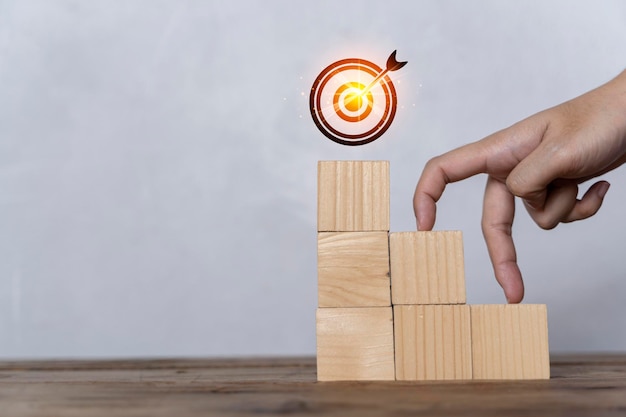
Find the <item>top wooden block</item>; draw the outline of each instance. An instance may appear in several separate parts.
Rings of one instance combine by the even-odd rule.
[[[318,166],[318,231],[389,231],[389,161],[319,161]]]

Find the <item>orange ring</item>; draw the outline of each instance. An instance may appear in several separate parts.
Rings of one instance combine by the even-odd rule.
[[[359,82],[348,82],[340,86],[335,93],[333,99],[333,104],[335,112],[342,120],[349,122],[358,122],[368,117],[372,110],[373,106],[373,96],[370,90],[366,94],[367,103],[365,110],[357,116],[352,116],[344,113],[340,106],[339,101],[343,92],[351,88],[362,91],[367,87]]]

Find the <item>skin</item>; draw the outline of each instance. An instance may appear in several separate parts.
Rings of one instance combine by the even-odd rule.
[[[517,261],[512,229],[515,212],[515,197],[521,198],[527,211],[538,226],[547,230],[560,224],[589,218],[599,210],[610,185],[607,181],[597,181],[590,186],[581,199],[577,199],[579,185],[616,168],[626,162],[626,70],[614,79],[598,88],[574,99],[536,114],[494,134],[431,159],[425,166],[416,188],[413,201],[418,230],[432,230],[436,217],[436,204],[441,197],[447,184],[465,179],[480,173],[488,174],[483,203],[482,229],[497,280],[502,287],[509,303],[519,303],[524,297],[524,285]]]

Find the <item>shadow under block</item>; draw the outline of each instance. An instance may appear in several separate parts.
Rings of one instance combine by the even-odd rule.
[[[462,233],[458,231],[429,231],[427,232],[412,232],[390,233],[390,266],[393,304],[465,304],[466,298]]]
[[[319,307],[346,307],[391,306],[389,267],[389,245],[387,232],[319,232],[318,237],[318,299]]]
[[[389,161],[319,161],[318,166],[318,231],[389,231]]]
[[[392,307],[369,307],[367,308],[321,308],[317,310],[317,377],[319,381],[395,380],[394,357],[393,321]]]
[[[465,380],[472,379],[472,366],[470,309],[468,305],[395,305],[394,310],[394,321],[396,368],[396,380]]]
[[[473,368],[474,379],[550,379],[550,374],[547,316],[547,310],[546,305],[535,305],[529,304],[507,305],[471,305]]]

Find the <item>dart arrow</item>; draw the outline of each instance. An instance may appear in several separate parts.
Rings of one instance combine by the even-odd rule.
[[[408,61],[400,62],[396,61],[396,56],[397,50],[394,50],[388,58],[385,70],[380,73],[359,95],[364,96],[372,88],[377,84],[379,80],[383,77],[389,72],[398,70],[407,64]]]

